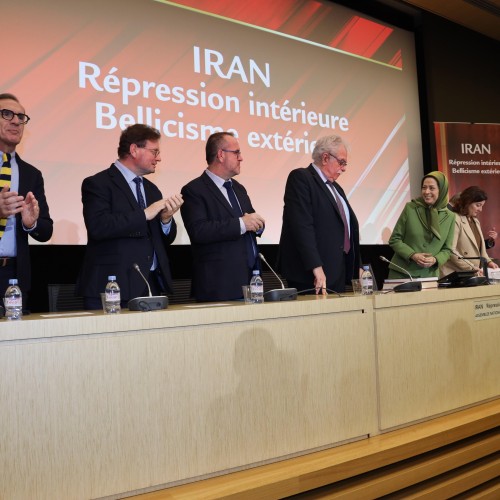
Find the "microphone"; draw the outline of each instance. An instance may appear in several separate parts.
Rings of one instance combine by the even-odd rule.
[[[486,258],[481,256],[477,257],[469,257],[469,259],[475,260],[479,260],[482,267],[483,276],[474,276],[468,279],[468,286],[474,286],[479,285],[490,284],[488,278],[488,262]],[[453,254],[470,266],[475,271],[478,269],[476,265],[475,267],[470,261],[454,250],[451,250]]]
[[[165,296],[153,296],[151,290],[149,283],[141,271],[139,266],[136,262],[132,266],[138,273],[142,278],[146,284],[148,289],[149,297],[139,297],[129,300],[128,304],[128,309],[132,311],[141,311],[146,312],[156,310],[166,309],[168,306],[168,298]]]
[[[456,251],[452,249],[451,252],[458,258],[462,260],[467,264],[475,271],[477,270],[477,267],[474,265],[468,260]]]
[[[402,283],[394,287],[393,290],[395,292],[407,292],[422,291],[422,283],[418,281],[414,281],[410,273],[405,269],[397,264],[393,263],[383,256],[379,256],[380,260],[392,265],[403,271],[403,272],[409,276],[410,280],[409,282]]]
[[[266,302],[283,301],[296,300],[297,296],[297,288],[285,288],[284,284],[278,275],[270,265],[265,258],[262,253],[259,253],[258,256],[263,261],[276,277],[281,284],[281,289],[274,289],[264,293],[264,301]]]
[[[134,262],[133,267],[140,275],[146,284],[148,289],[149,295],[149,297],[152,297],[152,294],[151,289],[149,283],[141,271],[139,266],[136,262],[135,264]]]

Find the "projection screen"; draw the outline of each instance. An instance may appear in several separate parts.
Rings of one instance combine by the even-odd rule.
[[[2,5],[2,43],[3,63],[0,78],[0,92],[16,93],[31,118],[18,151],[22,157],[42,170],[55,229],[51,244],[86,244],[80,190],[82,179],[109,166],[115,160],[120,130],[136,122],[152,124],[162,132],[162,161],[152,179],[166,196],[180,191],[184,184],[201,174],[206,166],[203,145],[213,131],[232,130],[238,136],[244,160],[238,180],[246,186],[256,210],[267,219],[262,242],[271,244],[279,242],[285,182],[290,170],[309,165],[314,141],[325,134],[341,134],[350,146],[348,170],[339,179],[361,222],[361,244],[384,243],[405,203],[410,199],[410,185],[418,186],[422,171],[420,128],[413,34],[327,1],[253,0],[242,2],[191,0],[176,2],[145,0],[120,0],[65,2],[58,0],[20,0]],[[177,244],[189,244],[179,213]]]

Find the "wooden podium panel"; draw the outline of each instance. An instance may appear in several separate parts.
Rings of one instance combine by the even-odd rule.
[[[374,301],[380,423],[381,430],[385,430],[445,413],[500,396],[500,314],[494,314],[500,312],[500,286],[482,286],[474,288],[424,290],[416,293],[376,295]]]
[[[374,342],[372,299],[363,297],[317,299],[310,297],[293,302],[246,306],[238,304],[204,307],[176,306],[162,312],[106,315],[27,317],[19,322],[0,321],[0,498],[16,499],[97,498],[174,484],[306,453],[377,433]]]

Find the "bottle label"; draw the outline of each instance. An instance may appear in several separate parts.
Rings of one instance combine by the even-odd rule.
[[[105,298],[106,302],[114,302],[119,303],[120,301],[120,294],[115,292],[106,292],[105,294]]]
[[[7,307],[22,307],[22,297],[6,297],[4,300],[4,305]]]

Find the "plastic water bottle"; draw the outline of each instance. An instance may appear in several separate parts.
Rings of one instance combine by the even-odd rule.
[[[105,289],[105,310],[106,314],[120,313],[121,308],[120,305],[121,300],[120,295],[120,289],[118,284],[116,281],[116,276],[110,275],[112,276],[108,276],[108,282]]]
[[[369,295],[373,294],[373,278],[368,265],[364,265],[363,267],[363,271],[361,277],[362,295]]]
[[[4,303],[5,307],[5,315],[8,320],[18,320],[22,319],[22,294],[20,289],[18,285],[18,279],[9,279],[9,286],[6,290]]]
[[[253,275],[250,282],[251,294],[251,299],[253,304],[259,304],[264,302],[264,288],[263,281],[258,270],[254,270]]]

